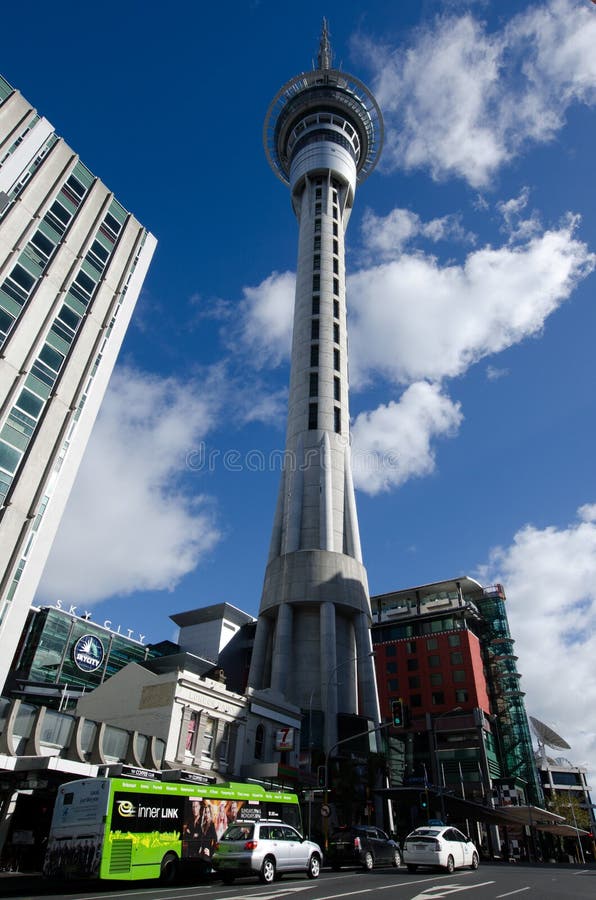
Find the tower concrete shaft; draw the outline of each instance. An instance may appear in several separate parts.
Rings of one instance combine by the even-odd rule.
[[[290,187],[293,208],[299,223],[299,234],[286,449],[248,684],[255,689],[271,688],[309,712],[325,710],[324,749],[330,750],[337,741],[337,713],[359,714],[378,724],[379,710],[370,633],[371,615],[366,572],[363,567],[351,467],[349,426],[344,237],[357,186],[374,169],[382,144],[382,119],[374,98],[359,80],[331,68],[331,51],[324,23],[317,69],[288,81],[272,101],[265,121],[264,144],[272,169]]]

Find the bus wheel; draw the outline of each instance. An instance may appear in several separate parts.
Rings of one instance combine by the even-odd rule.
[[[176,854],[172,852],[166,854],[162,860],[160,870],[160,881],[165,884],[172,884],[176,881],[178,873],[178,858]]]

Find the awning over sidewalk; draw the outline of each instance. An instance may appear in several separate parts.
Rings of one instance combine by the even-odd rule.
[[[563,836],[588,836],[588,832],[578,829],[566,823],[564,817],[536,806],[530,805],[519,806],[511,805],[494,807],[478,803],[445,792],[441,798],[441,792],[431,788],[427,788],[429,803],[436,809],[442,806],[451,819],[471,819],[489,824],[511,827],[529,826],[538,830]],[[421,792],[419,788],[404,787],[398,788],[379,789],[376,793],[388,799],[409,803],[416,801]]]

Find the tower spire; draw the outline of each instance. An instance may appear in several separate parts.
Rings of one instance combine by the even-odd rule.
[[[328,27],[326,17],[323,18],[322,30],[319,47],[318,58],[317,56],[318,69],[323,70],[329,70],[331,67],[332,57],[332,53],[328,35]]]

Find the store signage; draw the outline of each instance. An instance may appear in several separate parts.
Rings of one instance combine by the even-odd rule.
[[[95,635],[87,634],[79,638],[76,642],[73,649],[73,658],[76,666],[82,671],[88,673],[95,672],[101,665],[104,659],[105,653],[103,645],[99,639]]]
[[[293,750],[294,746],[294,729],[290,727],[284,727],[276,730],[275,746],[275,750],[280,751],[289,750]]]
[[[100,626],[115,634],[123,636],[138,643],[143,644],[146,636],[140,633],[135,635],[134,630],[123,628],[120,624],[114,626],[112,620],[106,619]],[[89,610],[82,613],[77,612],[78,608],[76,605],[70,604],[68,606],[64,605],[61,600],[57,600],[54,605],[55,608],[85,621],[91,621],[92,614]]]

